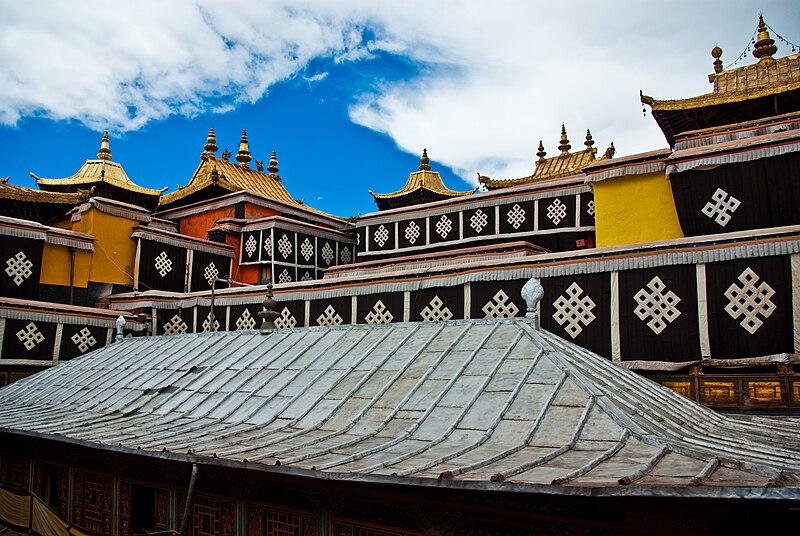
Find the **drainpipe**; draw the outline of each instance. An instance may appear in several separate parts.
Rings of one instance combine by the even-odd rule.
[[[181,524],[180,531],[180,536],[187,536],[188,534],[194,499],[197,478],[199,471],[199,466],[197,463],[193,463],[192,470],[186,502],[185,508]]]
[[[74,306],[74,281],[75,263],[76,247],[69,247],[70,255],[70,265],[69,288],[69,304]]]

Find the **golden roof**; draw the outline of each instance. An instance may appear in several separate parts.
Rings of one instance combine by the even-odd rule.
[[[201,162],[186,186],[161,197],[160,206],[164,207],[213,186],[232,192],[246,190],[264,195],[277,200],[309,208],[293,198],[285,188],[278,173],[276,152],[272,153],[267,173],[262,171],[262,161],[256,161],[258,169],[253,169],[249,166],[250,156],[246,134],[243,129],[236,163],[229,161],[230,152],[223,152],[223,158],[219,158],[214,155],[217,149],[213,127],[210,131],[205,149],[201,156]]]
[[[587,129],[584,144],[586,148],[576,152],[570,152],[571,146],[567,136],[565,127],[562,123],[560,142],[558,146],[560,153],[555,157],[545,158],[546,154],[542,141],[540,140],[537,154],[539,158],[535,163],[534,173],[529,176],[511,179],[493,179],[479,174],[479,180],[488,190],[525,184],[550,179],[564,177],[580,173],[583,169],[596,160],[596,150],[590,130]],[[615,150],[613,143],[599,160],[613,157]]]
[[[46,203],[70,205],[74,205],[83,201],[89,193],[89,191],[70,193],[53,192],[38,190],[21,186],[9,184],[0,180],[0,199],[39,203]]]
[[[722,49],[716,46],[712,51],[715,72],[709,75],[709,82],[713,84],[713,92],[685,99],[667,100],[657,100],[641,93],[641,102],[650,105],[653,111],[671,111],[686,110],[716,105],[742,102],[800,89],[800,53],[780,58],[771,57],[777,50],[761,15],[757,29],[758,34],[752,55],[760,60],[757,63],[723,71],[721,59]]]
[[[74,186],[89,186],[100,183],[106,183],[121,189],[140,194],[152,196],[160,196],[162,190],[150,189],[139,186],[131,181],[120,164],[112,161],[108,141],[108,131],[106,130],[103,136],[101,146],[97,160],[87,160],[75,174],[66,178],[40,178],[31,172],[32,177],[36,180],[40,188],[45,189]]]
[[[439,173],[430,170],[429,160],[426,149],[423,149],[423,153],[420,162],[419,171],[410,173],[409,177],[403,187],[399,190],[395,192],[386,194],[377,194],[371,191],[369,193],[376,199],[391,199],[405,196],[420,190],[426,190],[440,196],[451,198],[473,194],[475,190],[467,191],[454,191],[446,187]]]

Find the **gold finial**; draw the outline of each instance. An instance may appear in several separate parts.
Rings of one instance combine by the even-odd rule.
[[[571,146],[568,139],[564,124],[562,123],[561,135],[560,142],[558,148],[561,152],[562,155],[569,154],[569,150]]]
[[[266,168],[269,173],[273,175],[277,174],[279,170],[278,163],[277,154],[276,156],[276,151],[273,151],[270,158],[269,162],[269,166]]]
[[[777,47],[774,40],[770,36],[762,15],[759,15],[758,32],[757,39],[752,53],[754,57],[758,58],[760,62],[773,60],[772,56],[777,52]]]
[[[427,149],[425,148],[424,147],[423,152],[420,161],[421,162],[419,168],[422,171],[429,171],[431,168],[429,164],[429,159],[427,153]]]
[[[213,155],[218,149],[216,142],[216,138],[214,128],[210,128],[209,134],[208,135],[206,144],[204,146],[205,153],[208,155]]]
[[[723,65],[720,59],[723,52],[720,46],[716,46],[711,50],[711,55],[715,60],[713,63],[715,73],[721,73],[723,70]]]
[[[250,155],[247,137],[245,128],[243,129],[238,152],[235,158],[239,163],[239,167],[249,168],[249,162],[251,159],[251,155]]]
[[[592,152],[592,153],[596,152],[596,148],[592,147],[595,143],[593,139],[589,129],[587,129],[586,133],[586,137],[584,143],[587,152]]]
[[[101,147],[98,154],[97,153],[97,158],[101,160],[106,160],[110,161],[112,157],[110,149],[109,144],[108,130],[105,130],[101,143]]]
[[[536,154],[539,158],[538,157],[538,162],[543,162],[547,153],[545,151],[543,145],[542,140],[540,140],[538,148],[538,152]]]
[[[604,156],[606,158],[612,158],[615,154],[616,150],[614,145],[612,141],[610,145],[605,151]]]

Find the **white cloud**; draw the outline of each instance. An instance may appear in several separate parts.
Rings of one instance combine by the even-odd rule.
[[[0,1],[0,81],[0,124],[14,124],[26,115],[78,120],[95,129],[134,130],[172,114],[193,115],[208,111],[223,112],[263,97],[275,83],[301,74],[315,57],[341,63],[373,60],[380,51],[407,57],[422,67],[418,78],[379,84],[357,98],[349,113],[352,121],[389,135],[401,148],[417,155],[424,145],[434,160],[449,165],[472,183],[476,172],[506,178],[531,173],[539,139],[551,155],[556,151],[561,123],[565,122],[573,147],[580,147],[589,127],[601,152],[612,139],[622,155],[666,145],[652,117],[643,117],[638,100],[639,88],[658,98],[682,98],[711,90],[704,76],[711,71],[710,49],[717,43],[725,49],[724,62],[731,62],[750,38],[759,9],[776,29],[790,37],[800,10],[796,3],[764,0],[757,7],[746,1],[644,3],[631,1],[612,1],[597,5],[581,2],[539,3],[520,1],[469,2],[281,1],[266,2],[190,0],[119,2]],[[311,83],[325,79],[325,72],[305,77]],[[375,38],[364,44],[364,30]]]

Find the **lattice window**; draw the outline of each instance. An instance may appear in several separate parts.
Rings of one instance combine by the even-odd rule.
[[[207,498],[197,497],[195,499],[193,519],[193,536],[216,536],[221,533],[220,520],[220,505],[219,501]]]
[[[300,520],[299,516],[292,514],[273,511],[266,511],[266,532],[267,536],[300,536]]]
[[[84,489],[84,505],[83,526],[87,529],[96,532],[101,532],[103,528],[103,479],[98,477],[86,475]]]

